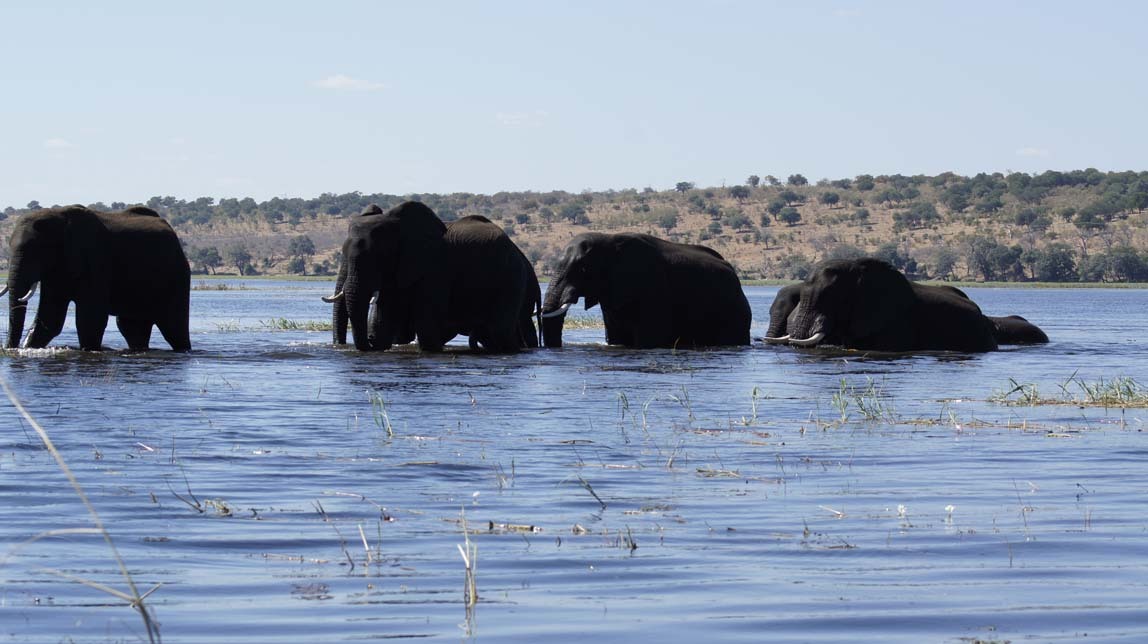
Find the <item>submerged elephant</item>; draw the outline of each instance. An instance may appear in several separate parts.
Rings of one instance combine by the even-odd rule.
[[[946,286],[930,286],[910,282],[902,273],[886,262],[875,258],[863,258],[852,260],[830,260],[820,263],[803,283],[783,288],[771,308],[771,319],[765,342],[786,343],[797,346],[838,345],[846,348],[890,351],[951,350],[975,352],[997,349],[996,326],[961,290]]]
[[[536,284],[532,267],[500,228],[484,218],[467,217],[448,228],[427,205],[409,200],[385,212],[374,204],[350,221],[334,295],[323,300],[333,304],[333,341],[344,345],[349,321],[355,345],[360,351],[383,350],[417,339],[421,351],[438,351],[459,332],[471,335],[471,344],[495,352],[515,351],[525,345],[518,341],[525,300],[537,301],[540,297],[527,295],[532,280]]]
[[[995,326],[995,337],[998,344],[1033,344],[1048,343],[1049,339],[1043,330],[1019,315],[1012,315],[1002,317],[988,316]]]
[[[137,206],[121,212],[97,212],[78,205],[42,210],[25,215],[15,225],[11,238],[11,264],[7,284],[0,295],[10,294],[8,348],[20,347],[28,301],[39,283],[40,299],[35,319],[23,347],[44,348],[63,328],[69,304],[75,301],[75,322],[81,350],[100,350],[109,315],[115,315],[118,328],[132,350],[148,350],[154,324],[174,351],[190,351],[189,325],[190,268],[175,231],[153,210]]]
[[[543,307],[543,339],[546,347],[561,347],[564,318],[569,306],[584,297],[586,309],[601,304],[607,343],[639,348],[749,345],[750,308],[735,271],[716,251],[700,246],[675,243],[644,234],[628,233],[615,234],[585,233],[574,238],[567,247],[558,268],[557,277],[550,283]]]
[[[499,226],[482,216],[468,216],[449,223],[445,237],[447,254],[451,277],[449,314],[451,327],[459,333],[467,335],[472,348],[479,346],[488,351],[505,353],[538,346],[537,332],[532,319],[541,306],[540,288],[532,264]]]

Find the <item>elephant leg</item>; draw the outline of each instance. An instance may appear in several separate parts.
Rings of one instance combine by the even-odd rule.
[[[117,327],[124,338],[127,342],[130,349],[134,351],[143,351],[149,349],[150,339],[153,323],[149,320],[126,317],[122,315],[116,317]]]
[[[26,341],[23,346],[30,348],[43,348],[63,331],[69,300],[54,297],[44,292]]]
[[[106,307],[77,303],[75,318],[80,347],[83,350],[97,351],[102,349],[102,340],[108,321],[108,313]]]
[[[187,318],[175,320],[170,320],[166,322],[159,322],[157,325],[162,335],[173,351],[182,352],[186,352],[191,350],[190,335]]]
[[[606,343],[610,345],[635,346],[635,335],[632,321],[625,315],[613,310],[607,310],[603,307],[602,314],[605,327]]]

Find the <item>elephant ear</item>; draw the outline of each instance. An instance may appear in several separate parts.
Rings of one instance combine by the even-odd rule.
[[[849,335],[854,338],[865,338],[885,333],[907,332],[914,295],[910,284],[902,273],[884,261],[872,259],[858,261],[856,269],[856,287],[849,327]]]
[[[660,308],[670,301],[669,284],[665,262],[654,247],[646,239],[619,235],[620,239],[614,248],[615,255],[608,264],[609,268],[605,280],[608,285],[612,308],[621,309],[636,305],[647,309]]]

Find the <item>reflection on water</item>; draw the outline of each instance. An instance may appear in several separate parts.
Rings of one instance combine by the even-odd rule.
[[[567,347],[508,356],[471,355],[459,340],[442,354],[364,354],[330,345],[329,332],[277,331],[266,320],[327,321],[329,284],[250,282],[241,290],[193,292],[193,353],[126,353],[114,327],[104,338],[113,351],[92,355],[59,348],[0,356],[0,372],[49,431],[106,521],[140,588],[160,587],[150,598],[166,642],[335,641],[401,637],[535,641],[575,632],[609,640],[844,640],[955,641],[1078,638],[1140,641],[1148,630],[1141,562],[1146,554],[1144,409],[1002,406],[988,400],[1015,382],[1033,384],[1048,398],[1066,394],[1074,384],[1128,375],[1145,383],[1145,291],[968,289],[988,314],[1022,314],[1046,329],[1054,343],[981,355],[885,355],[758,346],[710,351],[635,351],[603,346],[599,327],[567,330]],[[44,532],[90,526],[84,510],[28,426],[7,406],[0,462],[0,531],[3,634],[8,641],[133,641],[143,632],[133,612],[99,591],[66,581],[53,571],[123,587],[99,536],[65,533],[19,545]],[[462,519],[477,550],[478,605],[466,620]],[[756,336],[764,333],[774,288],[749,288]],[[76,344],[70,329],[55,344]]]

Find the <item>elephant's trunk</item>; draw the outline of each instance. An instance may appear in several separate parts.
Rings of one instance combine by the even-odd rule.
[[[765,341],[788,339],[789,335],[785,333],[786,329],[785,319],[781,319],[771,318],[769,326],[765,336]]]
[[[547,289],[546,296],[541,309],[541,322],[543,345],[547,347],[562,347],[562,333],[566,312],[572,304],[578,300],[579,296],[575,289],[568,282],[564,274],[551,282]]]
[[[332,304],[332,340],[335,345],[345,345],[348,321],[348,310],[346,305],[344,288],[347,276],[347,264],[345,259],[341,262],[335,290],[335,295],[330,298],[322,298]]]
[[[551,348],[562,347],[562,333],[565,317],[565,313],[559,315],[545,316],[541,319],[542,336],[543,346]]]
[[[803,302],[794,309],[786,321],[786,327],[788,331],[787,340],[791,345],[800,346],[815,346],[826,338],[828,322],[826,316],[815,312]]]
[[[29,285],[26,280],[15,269],[11,274],[6,289],[9,295],[9,331],[5,347],[18,349],[23,335],[26,315],[28,304],[28,300],[34,292],[35,283]]]

